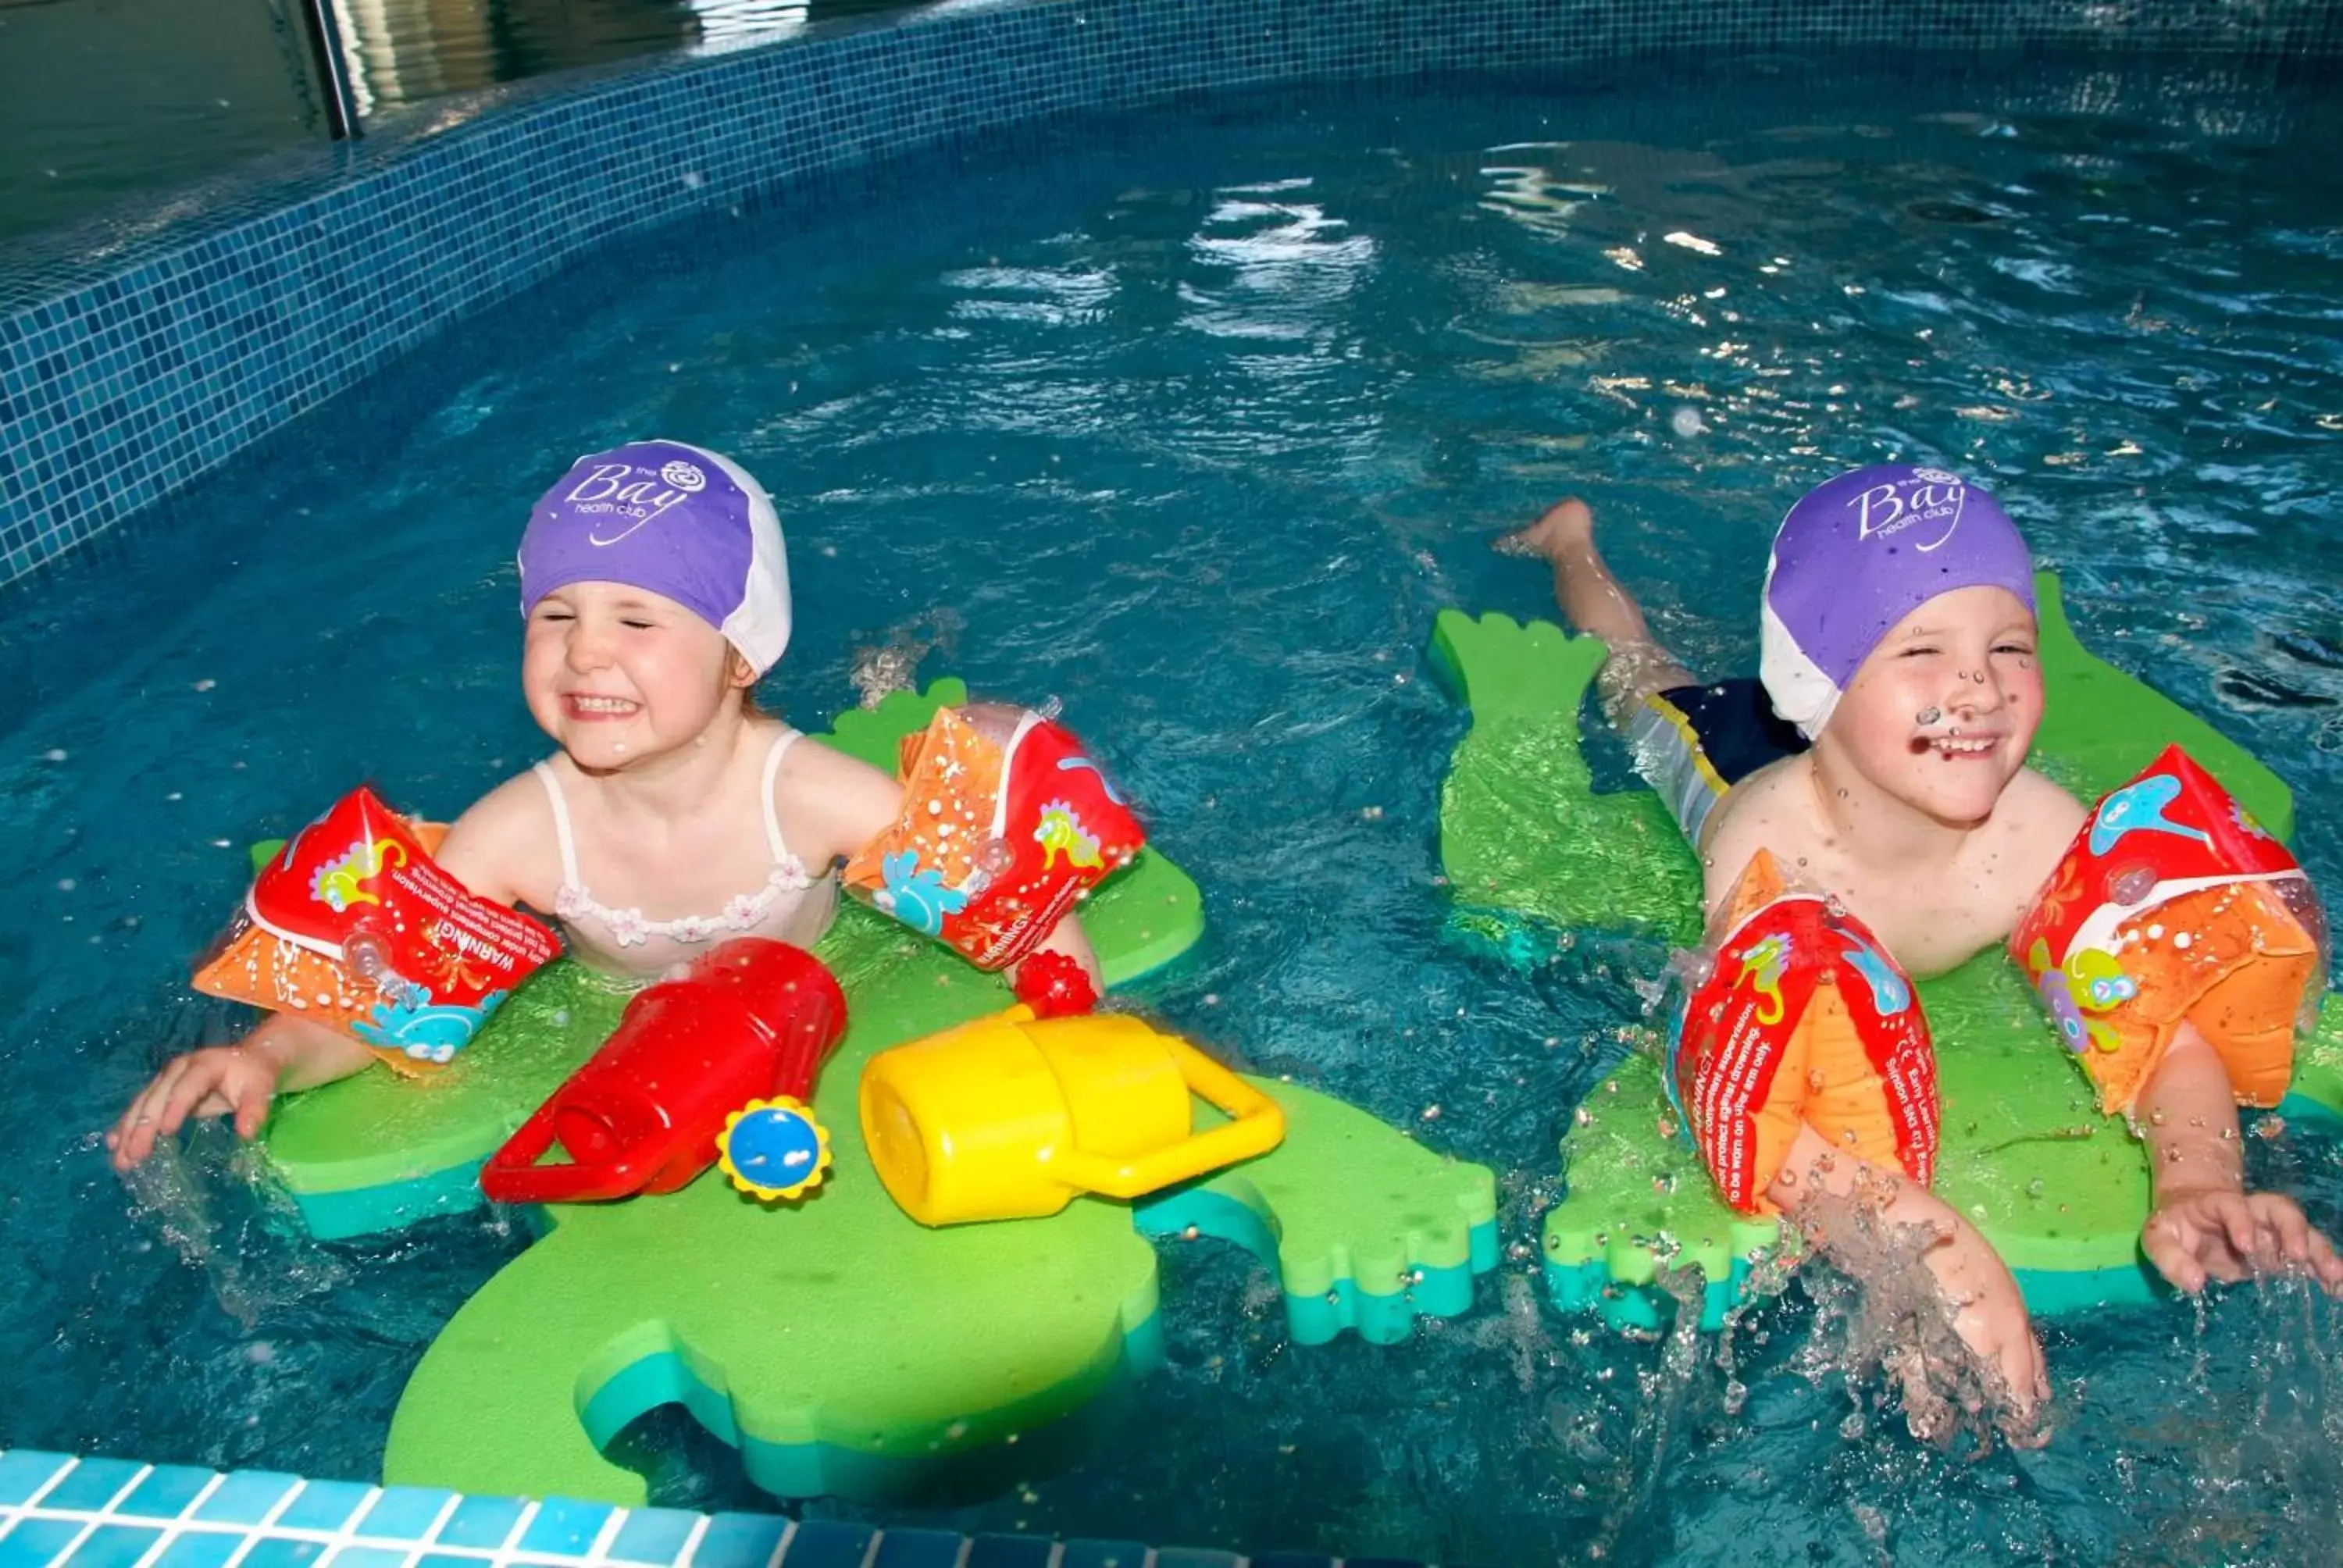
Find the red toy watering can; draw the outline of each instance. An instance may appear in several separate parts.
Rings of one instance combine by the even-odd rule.
[[[814,1075],[846,1028],[846,1002],[838,982],[820,961],[801,949],[765,938],[729,940],[695,960],[683,976],[646,989],[629,1003],[611,1038],[502,1147],[481,1171],[481,1187],[491,1201],[508,1203],[582,1202],[676,1191],[712,1164],[727,1116],[752,1100],[779,1094],[809,1101]],[[556,1141],[568,1156],[568,1163],[537,1163]]]

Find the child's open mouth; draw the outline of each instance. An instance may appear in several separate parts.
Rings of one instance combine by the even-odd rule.
[[[1988,758],[1997,749],[2001,736],[1971,736],[1938,735],[1917,738],[1919,747],[1948,759]]]
[[[574,719],[588,720],[614,719],[630,717],[639,711],[639,704],[621,698],[574,693],[565,695],[563,701],[566,711]]]

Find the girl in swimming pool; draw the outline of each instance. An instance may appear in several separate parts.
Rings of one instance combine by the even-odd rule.
[[[521,683],[531,715],[559,748],[550,758],[490,792],[454,822],[437,853],[439,865],[479,896],[554,915],[576,959],[627,982],[649,982],[723,939],[760,935],[809,947],[827,929],[837,904],[836,865],[898,819],[903,792],[888,774],[808,739],[754,707],[751,688],[780,658],[791,631],[791,604],[782,538],[771,500],[754,478],[724,457],[680,443],[655,439],[583,457],[534,508],[518,554],[525,629]],[[274,1095],[351,1075],[373,1060],[363,1043],[315,1021],[276,1012],[240,1041],[175,1058],[141,1091],[105,1138],[117,1170],[134,1167],[193,1116],[230,1115],[241,1137],[256,1135]],[[1095,960],[1071,914],[1041,945],[1076,960],[1097,985]]]

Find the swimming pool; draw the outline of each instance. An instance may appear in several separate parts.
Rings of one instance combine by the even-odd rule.
[[[153,1214],[131,1214],[86,1136],[156,1055],[225,1021],[184,1001],[180,968],[233,897],[237,849],[359,777],[443,809],[533,753],[512,689],[508,551],[527,498],[577,450],[652,426],[735,451],[777,491],[790,533],[804,628],[770,694],[800,719],[850,703],[866,649],[900,648],[988,691],[1060,694],[1205,889],[1212,932],[1146,1000],[1198,1039],[1334,1091],[1503,1176],[1505,1238],[1526,1241],[1556,1181],[1554,1138],[1632,1023],[1655,948],[1601,934],[1527,974],[1445,945],[1432,834],[1439,775],[1462,721],[1425,678],[1419,649],[1439,607],[1542,611],[1538,574],[1484,554],[1485,535],[1569,487],[1595,499],[1616,561],[1703,668],[1744,662],[1765,536],[1785,494],[1843,458],[1922,452],[1986,473],[2067,582],[2085,636],[2256,747],[2296,789],[2313,875],[2337,879],[2338,578],[2321,549],[2342,394],[2331,270],[2343,226],[2328,80],[2302,65],[1771,58],[1227,95],[877,168],[855,186],[675,229],[551,279],[12,591],[8,884],[30,911],[0,959],[22,1018],[0,1131],[24,1171],[5,1211],[13,1279],[0,1343],[18,1369],[0,1442],[366,1475],[399,1385],[432,1332],[518,1241],[478,1217],[332,1250],[300,1241],[200,1141]],[[1167,1252],[1168,1370],[1131,1390],[1088,1461],[978,1503],[889,1521],[1487,1562],[1719,1559],[1760,1532],[1817,1561],[2077,1555],[2280,1562],[2334,1522],[2331,1312],[2281,1289],[2062,1325],[2052,1347],[2067,1425],[2048,1452],[1963,1463],[1915,1445],[1842,1384],[1837,1331],[1794,1299],[1743,1324],[1729,1373],[1546,1312],[1517,1261],[1472,1314],[1394,1346],[1292,1347],[1244,1260],[1203,1244]],[[656,1422],[634,1440],[664,1502],[711,1507],[750,1500],[715,1443]],[[2264,1175],[2336,1217],[2333,1144],[2303,1129],[2256,1150]]]

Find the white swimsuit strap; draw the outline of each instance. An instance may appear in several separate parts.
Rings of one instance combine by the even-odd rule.
[[[774,784],[784,756],[801,733],[785,727],[770,747],[764,766],[760,790],[765,832],[771,859],[776,869],[787,869],[793,862],[780,829],[773,796]]]
[[[556,827],[566,886],[576,890],[582,897],[585,891],[578,860],[571,823],[561,785],[549,761],[539,761],[531,769],[542,783],[549,801]]]

